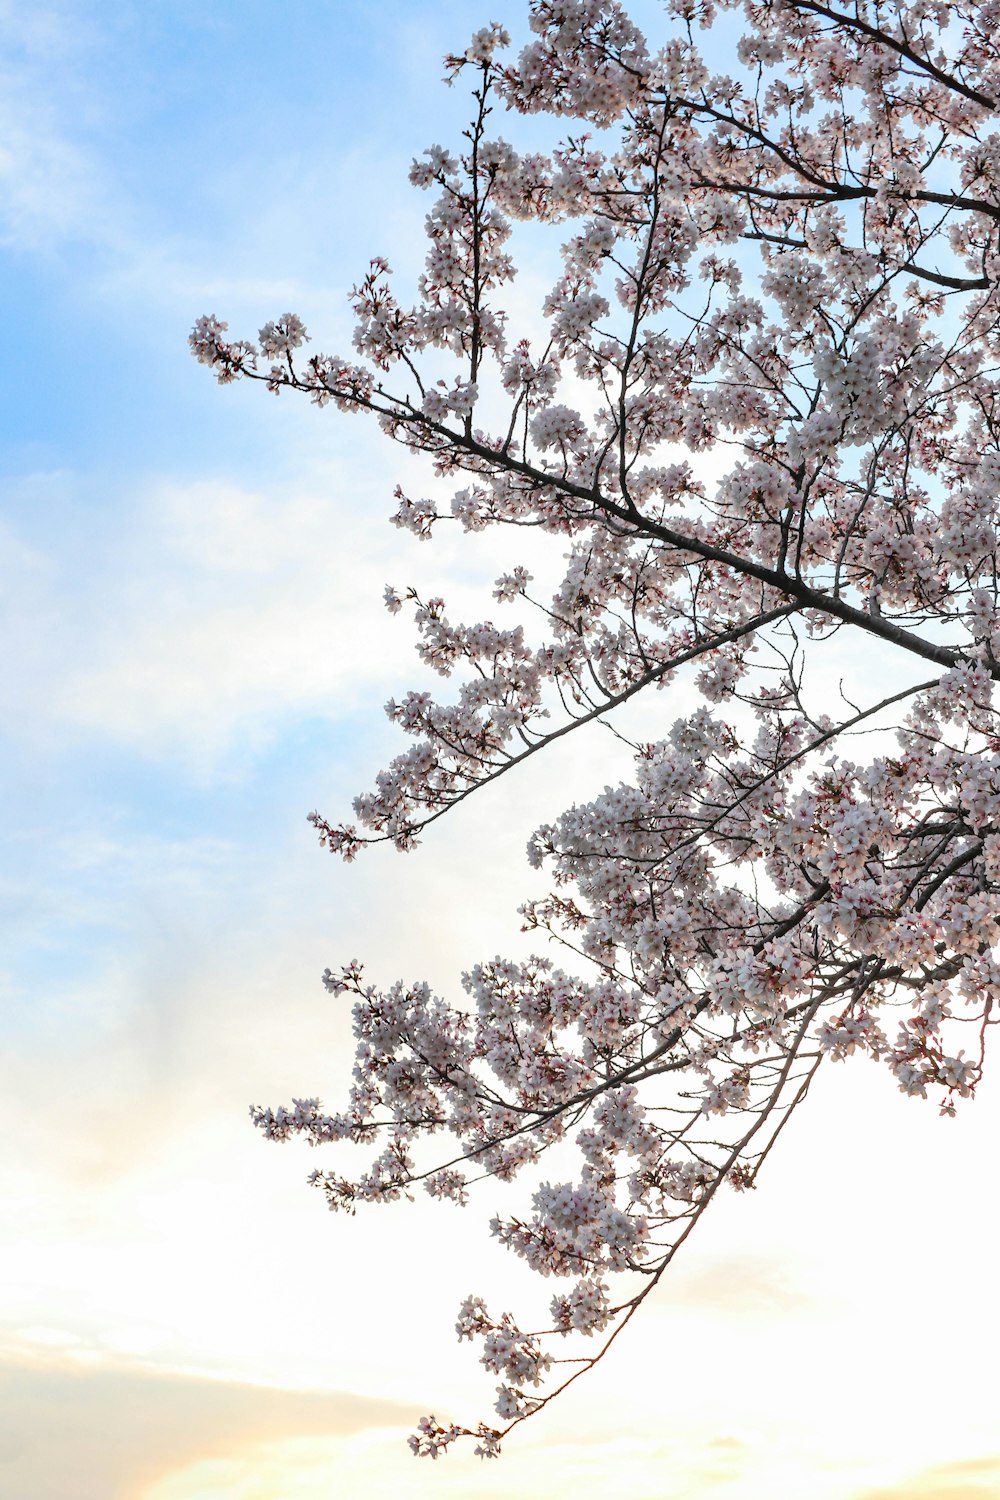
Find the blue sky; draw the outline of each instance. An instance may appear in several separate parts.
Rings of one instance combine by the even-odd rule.
[[[4,1164],[0,1344],[0,1492],[26,1500],[310,1500],[319,1495],[530,1495],[535,1491],[659,1499],[982,1497],[1000,1484],[993,1404],[973,1328],[997,1327],[997,1293],[960,1268],[981,1265],[996,1228],[989,1143],[999,1115],[995,1090],[953,1124],[892,1095],[891,1081],[857,1068],[847,1094],[831,1086],[752,1203],[723,1213],[618,1363],[489,1471],[456,1456],[433,1469],[410,1463],[402,1436],[428,1408],[478,1416],[490,1387],[451,1334],[456,1303],[470,1290],[519,1285],[476,1217],[429,1205],[340,1223],[302,1185],[313,1158],[267,1147],[248,1129],[246,1105],[317,1091],[334,1100],[350,1072],[346,1021],[317,980],[327,963],[370,954],[377,979],[424,975],[453,994],[462,968],[520,943],[516,905],[531,888],[522,848],[535,823],[614,776],[601,735],[471,804],[409,860],[381,850],[347,868],[319,853],[305,813],[342,811],[396,746],[380,704],[418,678],[406,624],[381,609],[384,583],[425,585],[472,615],[488,580],[518,557],[472,539],[422,548],[385,524],[395,481],[424,483],[415,464],[359,422],[241,387],[220,390],[185,348],[194,317],[215,311],[243,334],[289,308],[303,315],[325,350],[349,346],[346,292],[374,253],[416,270],[424,202],[404,181],[410,159],[432,141],[454,142],[465,116],[461,92],[441,86],[441,56],[494,16],[524,34],[521,5],[448,0],[214,0],[210,5],[168,0],[0,0],[0,293],[8,359],[0,416],[2,617],[0,781],[6,834],[0,864]],[[959,1349],[937,1419],[913,1430],[912,1411]],[[535,237],[522,304],[542,285],[545,252]],[[857,1407],[858,1361],[876,1372]]]

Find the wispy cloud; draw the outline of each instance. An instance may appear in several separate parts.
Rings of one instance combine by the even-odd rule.
[[[753,1458],[736,1439],[707,1445],[708,1453],[698,1457],[684,1442],[630,1432],[617,1436],[601,1430],[584,1442],[564,1434],[543,1440],[523,1432],[511,1440],[500,1462],[486,1465],[469,1452],[455,1451],[436,1464],[414,1462],[407,1451],[404,1428],[396,1431],[370,1431],[343,1438],[308,1438],[255,1445],[224,1460],[200,1462],[166,1475],[135,1500],[267,1500],[279,1494],[283,1500],[327,1500],[331,1492],[374,1500],[467,1500],[472,1495],[488,1500],[517,1500],[524,1495],[571,1494],[582,1500],[600,1500],[627,1495],[630,1500],[716,1500],[748,1494],[741,1480]]]
[[[65,1362],[0,1359],[3,1416],[0,1431],[0,1478],[5,1494],[51,1500],[136,1500],[154,1491],[160,1476],[195,1465],[225,1465],[230,1454],[244,1452],[248,1443],[273,1444],[309,1434],[344,1435],[375,1427],[398,1427],[413,1417],[407,1406],[335,1392],[325,1395],[159,1373],[137,1366],[94,1368]]]
[[[695,1264],[679,1265],[664,1292],[663,1306],[691,1312],[698,1316],[713,1315],[728,1321],[745,1319],[774,1321],[799,1317],[815,1305],[814,1300],[799,1283],[795,1267],[773,1255],[737,1253],[727,1255],[708,1255]]]
[[[77,512],[68,514],[64,480],[33,481],[32,525],[37,537],[40,507],[50,515],[48,542],[9,537],[18,598],[9,605],[12,625],[24,647],[6,656],[3,689],[10,719],[18,737],[87,732],[154,756],[194,757],[205,763],[233,746],[236,737],[256,736],[289,716],[339,713],[363,682],[366,700],[400,645],[400,633],[378,605],[385,578],[379,536],[385,499],[376,513],[378,528],[361,520],[349,543],[342,538],[339,510],[356,499],[369,500],[369,486],[328,470],[319,494],[253,491],[222,481],[145,483],[140,496],[119,501],[116,527],[103,515],[104,545],[88,537],[84,567],[74,540],[88,503],[76,485]],[[59,518],[69,522],[60,542]]]
[[[1,0],[0,17],[4,46],[0,67],[0,242],[11,250],[45,256],[63,240],[109,243],[117,236],[118,202],[107,166],[86,139],[88,125],[93,123],[95,96],[86,79],[88,57],[95,35],[74,7],[52,2],[26,7],[13,0]]]
[[[899,1483],[866,1491],[851,1500],[994,1500],[1000,1492],[1000,1454],[942,1464],[908,1474]]]

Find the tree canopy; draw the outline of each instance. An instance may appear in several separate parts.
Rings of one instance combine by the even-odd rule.
[[[401,1197],[415,1185],[462,1203],[479,1180],[526,1178],[525,1212],[493,1222],[498,1239],[556,1286],[548,1327],[527,1329],[471,1296],[457,1322],[499,1380],[496,1416],[471,1428],[424,1418],[411,1446],[432,1457],[463,1434],[492,1455],[506,1433],[593,1365],[649,1294],[719,1191],[748,1189],[821,1065],[860,1052],[884,1061],[900,1089],[952,1112],[978,1085],[1000,982],[995,950],[1000,868],[1000,736],[992,698],[1000,670],[997,539],[1000,498],[1000,7],[993,1],[666,0],[662,36],[647,39],[615,0],[532,0],[530,41],[515,60],[502,27],[487,25],[446,66],[471,89],[472,119],[459,150],[432,145],[409,174],[430,196],[426,268],[412,301],[396,292],[388,263],[377,258],[354,290],[354,354],[307,354],[305,325],[290,312],[240,341],[214,316],[196,323],[191,348],[222,382],[243,378],[376,418],[388,437],[425,457],[454,492],[449,506],[397,492],[396,524],[426,539],[448,520],[467,530],[529,525],[563,551],[566,569],[555,594],[536,598],[527,566],[498,578],[493,599],[533,608],[539,629],[449,619],[442,601],[386,591],[388,609],[412,608],[422,659],[458,688],[410,693],[388,710],[411,743],[355,802],[353,823],[311,815],[323,845],[349,859],[373,841],[411,848],[425,828],[473,792],[634,697],[691,679],[700,705],[634,750],[634,776],[536,830],[528,857],[551,872],[552,893],[524,907],[526,926],[569,950],[565,971],[550,956],[483,963],[463,978],[464,1004],[435,996],[425,984],[372,987],[357,962],[323,976],[328,990],[354,997],[356,1081],[340,1113],[311,1098],[251,1112],[267,1137],[370,1145],[371,1165],[356,1178],[322,1167],[312,1177],[335,1209]],[[562,268],[531,329],[513,328],[504,308],[519,220],[554,226]],[[524,153],[495,132],[499,108],[566,122],[557,149]],[[827,663],[832,641],[854,640],[854,675],[832,694]],[[546,1180],[543,1157],[558,1142],[579,1155],[571,1180]],[[866,670],[875,645],[892,678]]]

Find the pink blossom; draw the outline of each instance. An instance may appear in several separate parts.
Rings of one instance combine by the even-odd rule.
[[[386,608],[411,611],[419,658],[442,685],[401,693],[386,708],[405,745],[354,803],[353,824],[310,815],[323,846],[351,860],[370,842],[412,849],[438,818],[560,739],[607,721],[638,692],[661,693],[653,739],[631,743],[632,769],[532,833],[527,858],[550,882],[520,913],[543,953],[479,962],[462,979],[464,999],[439,997],[423,982],[370,985],[357,961],[322,975],[328,993],[353,1005],[354,1081],[339,1113],[308,1097],[251,1112],[268,1139],[353,1144],[366,1161],[349,1175],[318,1168],[310,1178],[338,1212],[414,1194],[464,1203],[482,1178],[526,1183],[522,1207],[494,1216],[492,1234],[541,1277],[558,1279],[548,1327],[528,1328],[470,1295],[456,1325],[499,1381],[494,1418],[470,1427],[424,1418],[410,1446],[433,1459],[461,1436],[492,1457],[508,1429],[535,1413],[610,1346],[724,1186],[748,1189],[823,1061],[878,1060],[890,1085],[951,1112],[975,1093],[1000,1005],[1000,729],[994,695],[1000,675],[1000,441],[995,372],[1000,350],[999,70],[992,8],[906,0],[889,14],[762,0],[667,0],[662,35],[647,41],[618,0],[529,0],[530,40],[515,60],[496,22],[445,61],[450,78],[470,83],[472,122],[455,151],[433,144],[409,172],[428,199],[424,272],[406,289],[377,256],[352,291],[355,357],[300,354],[306,328],[288,312],[245,343],[214,316],[197,320],[190,348],[223,384],[242,378],[371,417],[433,473],[433,498],[396,491],[394,524],[429,543],[453,520],[462,532],[530,528],[560,573],[544,592],[522,562],[504,563],[480,618],[459,619],[441,598],[386,588]],[[508,295],[523,221],[553,228],[562,259],[532,328],[510,328]],[[563,122],[563,140],[523,152],[492,130],[497,107]],[[697,37],[719,17],[742,30],[722,72]],[[488,893],[493,850],[479,859]]]

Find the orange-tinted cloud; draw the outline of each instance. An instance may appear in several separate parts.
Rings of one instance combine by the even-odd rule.
[[[856,1500],[995,1500],[1000,1494],[1000,1455],[979,1458],[938,1465],[920,1472],[895,1485],[866,1492]]]
[[[76,1367],[68,1363],[15,1361],[0,1361],[0,1495],[35,1500],[131,1500],[159,1476],[200,1460],[244,1449],[249,1442],[271,1442],[309,1435],[346,1435],[368,1428],[413,1423],[416,1413],[409,1407],[347,1394],[313,1394],[120,1367],[115,1369]]]
[[[756,1253],[717,1255],[699,1262],[679,1266],[661,1294],[661,1305],[676,1305],[726,1317],[795,1318],[809,1306],[810,1299],[796,1282],[795,1272],[787,1263]]]

